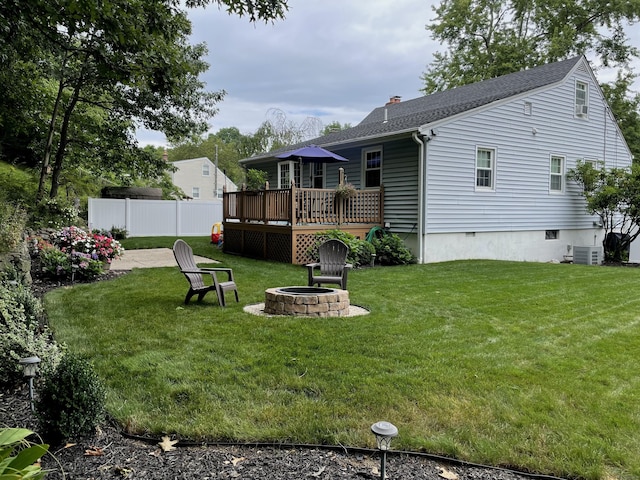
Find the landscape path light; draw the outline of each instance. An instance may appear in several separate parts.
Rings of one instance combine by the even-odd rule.
[[[19,362],[23,367],[23,371],[24,377],[28,378],[29,384],[29,394],[31,406],[31,410],[34,411],[34,392],[33,381],[38,371],[38,366],[42,360],[38,356],[33,356],[20,359]]]
[[[385,480],[386,454],[390,447],[391,440],[398,435],[398,429],[391,423],[384,421],[375,422],[371,427],[371,431],[376,435],[377,448],[381,451],[381,461],[380,476],[381,480]]]

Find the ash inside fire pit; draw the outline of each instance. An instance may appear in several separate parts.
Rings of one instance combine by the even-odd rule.
[[[348,291],[337,289],[314,287],[295,286],[269,289],[265,291],[265,304],[264,313],[274,315],[288,315],[320,317],[348,316],[350,303]]]
[[[306,294],[321,294],[332,293],[336,290],[334,289],[318,287],[285,287],[281,288],[278,288],[277,291],[282,293],[289,294],[299,295]]]

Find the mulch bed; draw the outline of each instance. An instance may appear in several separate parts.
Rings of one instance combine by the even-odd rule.
[[[222,479],[271,480],[292,479],[380,479],[380,458],[377,451],[362,449],[282,445],[229,445],[177,443],[172,450],[166,451],[158,445],[162,439],[141,439],[123,435],[115,423],[105,422],[93,436],[73,444],[54,446],[49,450],[54,454],[42,458],[42,467],[50,471],[45,478],[58,480],[139,479],[169,480],[186,479],[193,480]],[[483,479],[506,480],[524,480],[533,476],[505,470],[447,461],[439,458],[407,453],[390,452],[387,457],[386,478],[392,480],[476,480]],[[0,392],[0,426],[28,428],[37,432],[38,424],[30,408],[28,388],[24,385],[14,391]],[[53,288],[71,284],[69,282],[53,282],[34,277],[33,290],[39,297]],[[99,280],[107,280],[127,272],[109,272]]]

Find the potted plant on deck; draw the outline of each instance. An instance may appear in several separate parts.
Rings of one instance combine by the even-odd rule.
[[[350,183],[345,183],[343,184],[339,184],[336,188],[336,197],[339,199],[346,199],[351,198],[355,196],[357,192],[356,188]]]

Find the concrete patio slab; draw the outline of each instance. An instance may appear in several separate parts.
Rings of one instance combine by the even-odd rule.
[[[114,260],[111,264],[110,269],[118,271],[125,270],[131,270],[134,268],[151,268],[173,266],[177,266],[172,250],[168,248],[156,248],[153,249],[126,250],[121,258]],[[212,259],[195,255],[195,260],[197,264],[214,263],[220,263]]]

